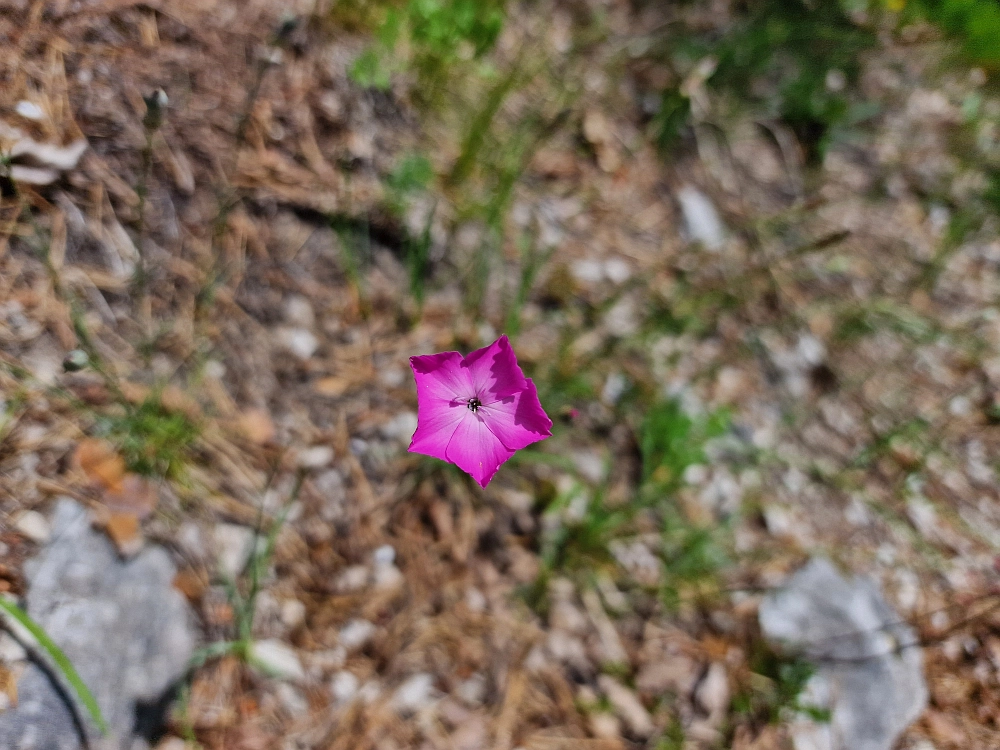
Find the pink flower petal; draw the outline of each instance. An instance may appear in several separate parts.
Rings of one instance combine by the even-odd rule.
[[[414,374],[417,387],[418,403],[422,403],[429,397],[433,399],[450,402],[458,398],[468,399],[475,395],[469,371],[463,364],[463,358],[459,352],[446,352],[438,354],[415,356],[410,358],[410,364]]]
[[[483,401],[500,399],[521,391],[525,386],[526,379],[517,362],[507,336],[503,335],[499,339],[488,346],[470,353],[464,360],[470,374],[475,394],[479,396]]]
[[[525,389],[521,392],[489,404],[483,403],[478,412],[492,433],[510,450],[516,451],[551,435],[552,422],[544,411],[539,401],[536,388],[531,379],[527,379]]]
[[[484,489],[494,476],[499,466],[513,455],[514,451],[504,446],[477,414],[467,410],[471,418],[460,421],[447,448],[445,459],[454,463],[473,477]]]
[[[449,403],[437,400],[429,405],[426,400],[418,401],[418,426],[412,438],[408,451],[447,460],[447,447],[459,424],[466,416],[475,418],[466,403],[457,401]]]

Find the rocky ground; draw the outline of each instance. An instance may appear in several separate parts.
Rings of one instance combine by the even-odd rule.
[[[361,86],[348,72],[371,38],[348,11],[257,2],[9,2],[0,16],[0,152],[8,155],[0,205],[0,521],[0,585],[47,628],[91,683],[119,746],[242,748],[849,748],[853,720],[878,748],[991,748],[1000,745],[1000,629],[995,596],[1000,510],[996,471],[1000,382],[1000,254],[990,166],[1000,164],[999,103],[987,72],[959,62],[934,30],[917,25],[880,35],[855,84],[872,112],[813,163],[790,127],[707,87],[705,70],[694,65],[684,82],[693,117],[685,142],[665,158],[649,137],[649,93],[668,72],[644,50],[677,10],[612,2],[535,4],[511,9],[487,74],[449,78],[439,101],[417,72],[403,70],[387,92]],[[441,463],[404,452],[417,420],[408,356],[484,345],[505,331],[557,425],[554,437],[510,462],[484,492]],[[0,737],[21,742],[41,672],[14,638],[0,639]],[[399,189],[399,163],[424,152],[435,176],[423,192]],[[131,644],[120,669],[93,655],[113,643]],[[493,115],[482,143],[470,135],[483,110]],[[718,1],[704,24],[723,24],[731,6]],[[59,726],[67,747],[79,747],[69,714]]]

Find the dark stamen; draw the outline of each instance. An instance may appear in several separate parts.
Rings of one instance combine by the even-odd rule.
[[[473,413],[477,412],[482,404],[478,398],[474,397],[467,402],[468,407]]]

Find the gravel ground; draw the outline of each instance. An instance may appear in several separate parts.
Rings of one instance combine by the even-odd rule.
[[[642,94],[655,69],[620,52],[663,22],[659,11],[603,2],[605,36],[573,48],[575,3],[515,7],[495,55],[501,67],[531,48],[547,66],[504,104],[497,121],[513,129],[529,112],[553,123],[516,180],[490,272],[478,275],[480,306],[471,309],[468,273],[490,231],[447,180],[395,218],[385,180],[403,155],[424,149],[437,173],[446,175],[460,153],[457,107],[421,110],[407,85],[382,93],[353,85],[346,72],[366,42],[319,14],[279,39],[281,3],[16,3],[0,23],[0,150],[28,149],[12,163],[51,174],[13,173],[0,200],[0,396],[0,591],[25,593],[24,561],[46,543],[56,498],[79,500],[126,558],[155,543],[169,549],[204,645],[235,637],[243,614],[224,584],[227,576],[249,587],[256,528],[277,530],[251,618],[255,669],[232,653],[195,667],[150,742],[174,750],[196,741],[206,748],[789,748],[795,736],[795,712],[746,709],[773,692],[774,676],[764,674],[757,609],[763,595],[815,553],[876,580],[921,639],[931,703],[898,748],[991,748],[1000,745],[1000,624],[994,591],[1000,527],[997,463],[1000,380],[1000,248],[994,215],[980,216],[999,151],[996,99],[982,70],[943,64],[950,52],[935,38],[886,37],[863,61],[859,90],[878,112],[810,166],[788,128],[692,83],[697,119],[689,146],[664,160],[647,138]],[[487,490],[405,451],[417,419],[409,356],[484,345],[505,331],[559,426],[553,438],[502,470]],[[703,575],[683,579],[653,512],[637,512],[593,549],[582,541],[553,564],[551,540],[587,528],[643,492],[641,415],[666,398],[696,427],[682,438],[698,448],[671,485],[670,506],[680,528],[708,531],[729,562]],[[421,306],[411,297],[406,232],[426,224],[432,273]],[[162,450],[125,446],[140,406],[151,403]],[[147,142],[144,98],[161,86],[170,96],[163,122]],[[0,651],[0,685],[15,702],[19,654]],[[513,331],[506,302],[537,258]],[[92,366],[66,373],[63,360],[74,349],[87,352]],[[697,438],[697,426],[726,413],[722,434]]]

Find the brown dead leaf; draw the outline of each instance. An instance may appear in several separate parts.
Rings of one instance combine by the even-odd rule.
[[[123,457],[117,453],[111,444],[100,439],[86,438],[79,443],[74,455],[74,461],[92,483],[103,489],[120,489],[126,472],[126,465]]]
[[[139,519],[133,514],[127,513],[112,513],[108,518],[104,526],[105,531],[114,544],[120,554],[125,557],[131,557],[141,549],[143,542],[143,537],[139,523]]]
[[[233,607],[228,602],[214,602],[205,606],[203,612],[206,622],[210,625],[217,627],[225,627],[231,625],[235,620]]]
[[[712,661],[725,661],[730,649],[730,644],[723,639],[709,634],[702,639],[701,644],[708,659]]]
[[[267,444],[274,440],[276,433],[275,427],[269,413],[262,409],[252,409],[245,412],[238,420],[238,426],[241,432],[253,443],[260,445]]]
[[[182,593],[190,602],[196,602],[200,600],[208,586],[208,582],[206,577],[197,571],[189,568],[179,571],[173,581],[173,587]]]
[[[8,707],[17,707],[18,701],[17,680],[15,674],[8,668],[0,663],[0,694],[5,695]]]

